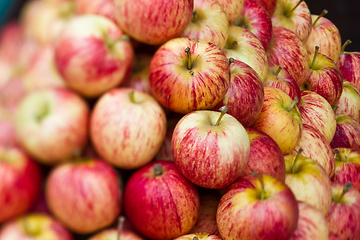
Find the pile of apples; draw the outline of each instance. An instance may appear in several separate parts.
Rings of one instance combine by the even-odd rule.
[[[342,42],[339,30],[325,15],[327,11],[313,14],[303,0],[30,0],[23,8],[18,21],[6,23],[0,33],[0,240],[41,240],[99,239],[214,240],[287,240],[360,240],[360,53],[343,50],[350,41]]]

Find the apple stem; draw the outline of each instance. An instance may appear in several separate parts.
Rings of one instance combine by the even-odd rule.
[[[107,44],[107,45],[109,49],[113,48],[118,42],[123,41],[128,41],[130,39],[128,35],[127,34],[123,34],[122,36],[117,39],[111,41],[110,39]]]
[[[136,103],[134,95],[134,91],[131,91],[129,94],[130,101],[133,103]]]
[[[187,69],[190,70],[191,70],[192,66],[191,59],[191,52],[189,47],[187,47],[186,46],[185,51],[187,54],[188,59],[187,64]]]
[[[118,219],[117,234],[117,240],[120,240],[120,236],[124,228],[125,217],[124,216],[120,216]]]
[[[311,68],[312,69],[314,69],[314,67],[317,55],[318,55],[319,47],[320,46],[315,46],[315,51],[312,63]]]
[[[283,68],[279,66],[279,67],[275,73],[273,74],[276,76],[278,76],[279,72],[280,73],[282,69]]]
[[[292,170],[292,172],[290,173],[294,174],[295,172],[295,166],[297,161],[299,157],[303,151],[303,150],[301,147],[298,151],[298,152],[293,163]]]
[[[337,149],[335,149],[334,152],[339,158],[340,161],[343,162],[344,162],[344,160],[341,154],[340,155],[340,151]]]
[[[341,53],[344,53],[345,47],[350,44],[352,43],[352,41],[348,39],[342,46],[341,51]]]
[[[198,240],[200,239],[196,236],[194,236],[192,240]]]
[[[314,28],[319,19],[328,13],[328,10],[324,9],[322,12],[316,19],[312,25]]]
[[[252,175],[258,179],[260,181],[262,189],[260,199],[263,200],[264,200],[265,196],[265,194],[264,183],[262,178],[255,170],[254,172],[253,170]]]
[[[234,64],[234,58],[230,57],[229,60],[229,64],[230,66],[233,62]]]
[[[215,125],[215,126],[219,126],[221,120],[227,111],[229,110],[227,106],[224,106],[219,109],[221,112],[221,113]]]
[[[159,176],[162,175],[163,171],[163,166],[160,164],[154,164],[153,167],[153,171],[154,169],[155,176]]]
[[[349,181],[348,181],[343,189],[341,193],[336,200],[336,202],[340,202],[345,194],[351,189],[352,185],[353,184]]]
[[[196,10],[194,11],[193,12],[191,20],[192,22],[196,22],[198,19],[198,14]]]
[[[295,106],[298,102],[300,100],[296,97],[295,97],[289,109],[288,110],[289,113]]]
[[[289,18],[291,13],[305,0],[299,0],[301,1],[297,1],[299,2],[294,6],[292,10],[286,13],[288,14],[284,15]]]

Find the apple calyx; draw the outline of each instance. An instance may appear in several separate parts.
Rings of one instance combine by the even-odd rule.
[[[351,189],[352,185],[351,181],[348,181],[344,187],[341,193],[338,197],[333,200],[334,202],[341,203],[341,201],[344,195]]]
[[[265,194],[264,183],[262,178],[255,170],[254,172],[253,170],[252,175],[258,179],[260,181],[262,189],[261,191],[260,200],[264,200],[265,198]]]
[[[247,29],[248,29],[248,25],[244,17],[242,17],[238,18],[235,22],[234,25]]]
[[[320,15],[316,18],[312,25],[314,28],[319,19],[328,13],[328,10],[324,9]]]
[[[160,176],[163,174],[163,166],[160,164],[154,164],[153,167],[154,172],[155,176],[155,177]]]
[[[305,0],[299,0],[298,2],[290,11],[284,12],[284,16],[288,18],[290,18],[292,13],[294,12],[294,10]]]
[[[40,107],[38,110],[38,111],[36,115],[36,119],[39,124],[49,113],[50,109],[49,110],[49,106],[48,104],[44,102]]]
[[[194,236],[192,240],[198,240],[200,239],[196,236]]]
[[[315,50],[313,60],[310,68],[314,70],[316,70],[314,68],[317,55],[318,55],[319,50],[319,46],[315,46]]]
[[[298,151],[298,152],[293,163],[292,169],[291,173],[293,174],[296,173],[295,170],[296,163],[299,158],[299,157],[303,151],[303,150],[301,147]]]
[[[122,41],[129,41],[130,37],[126,34],[123,34],[122,36],[114,40],[107,39],[106,41],[108,49],[112,49],[116,44]]]
[[[31,227],[29,222],[27,218],[28,217],[24,217],[21,222],[22,222],[22,226],[26,235],[33,237],[34,237],[38,236],[41,232],[39,225],[34,222],[33,223],[35,224],[31,224]]]
[[[192,16],[191,20],[192,22],[196,22],[199,18],[198,19],[198,14],[196,10],[194,10]]]
[[[341,53],[342,53],[346,52],[344,51],[346,46],[352,43],[352,41],[348,39],[349,40],[345,40],[347,41],[342,45],[341,49]]]
[[[299,100],[296,96],[293,101],[288,110],[289,113],[294,107],[295,107]]]
[[[218,110],[222,112],[221,113],[215,125],[215,126],[219,126],[220,124],[220,122],[223,117],[228,110],[229,110],[227,106],[223,106]]]
[[[279,67],[274,74],[276,77],[277,77],[279,73],[280,73],[283,68],[279,66]]]
[[[120,216],[118,219],[117,232],[117,240],[120,240],[120,236],[124,228],[125,217],[124,216]]]
[[[191,53],[191,52],[189,47],[187,47],[186,46],[185,51],[187,54],[187,69],[190,70],[192,69]]]
[[[130,101],[133,103],[136,103],[134,95],[134,91],[131,91],[129,94]]]
[[[342,162],[346,162],[346,161],[342,156],[339,150],[337,149],[335,149],[334,151],[335,155],[339,158],[337,159],[340,160]]]
[[[230,66],[233,62],[234,64],[234,58],[230,57],[229,60],[229,64]]]

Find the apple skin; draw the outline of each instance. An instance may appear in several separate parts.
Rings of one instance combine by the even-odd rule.
[[[70,90],[59,88],[52,88],[34,92],[26,96],[21,102],[16,115],[15,126],[17,137],[21,146],[32,156],[38,161],[45,164],[52,165],[69,160],[77,150],[82,150],[85,146],[88,140],[88,130],[89,108],[85,100]]]
[[[308,55],[305,46],[297,35],[291,31],[285,28],[281,27],[272,27],[272,38],[269,46],[267,50],[267,57],[269,66],[276,65],[280,66],[288,72],[295,80],[299,87],[306,79],[309,71],[308,62]]]
[[[134,61],[134,55],[132,47],[129,41],[121,39],[124,35],[115,23],[105,17],[98,15],[83,15],[72,18],[62,32],[57,40],[55,47],[55,57],[56,65],[61,75],[68,86],[86,97],[96,97],[122,83],[130,72]],[[84,25],[90,26],[84,29]]]
[[[360,192],[353,188],[351,188],[343,197],[340,202],[332,201],[331,206],[326,218],[329,223],[329,230],[338,235],[342,239],[352,240],[356,240],[360,238]],[[345,185],[337,183],[332,183],[331,189],[332,193],[333,199],[340,195]]]
[[[223,188],[228,186],[240,176],[247,163],[250,151],[250,145],[249,138],[244,127],[233,116],[226,114],[223,116],[218,126],[215,125],[219,118],[220,112],[204,110],[198,110],[190,113],[181,118],[174,130],[172,140],[172,148],[174,161],[181,174],[193,183],[201,187],[215,189]]]
[[[0,174],[1,178],[0,191],[0,224],[26,213],[34,203],[40,192],[42,177],[40,168],[36,162],[29,158],[27,154],[23,150],[18,147],[13,146],[9,147],[0,145]]]
[[[309,204],[317,209],[325,216],[329,210],[331,203],[331,183],[329,178],[327,174],[321,166],[316,162],[312,159],[304,156],[299,156],[295,164],[294,173],[292,173],[293,166],[297,155],[287,155],[284,156],[286,168],[286,178],[285,182],[287,186],[291,189],[295,196],[298,201],[303,201]]]
[[[134,169],[143,166],[152,160],[160,148],[164,140],[166,132],[166,117],[164,111],[158,102],[151,96],[145,93],[129,88],[116,88],[105,93],[96,103],[92,111],[90,118],[90,136],[94,147],[99,155],[107,162],[115,166],[126,169]],[[133,92],[133,98],[130,96]]]
[[[244,176],[250,174],[254,171],[258,173],[262,173],[267,174],[285,183],[286,170],[285,166],[284,157],[279,147],[275,141],[271,137],[264,133],[260,131],[253,128],[247,128],[246,130],[248,134],[250,142],[250,152],[248,162],[246,167],[242,174]]]
[[[114,5],[114,1],[112,0],[94,0],[90,1],[82,0],[72,0],[75,4],[75,13],[78,15],[90,14],[94,14],[101,15],[108,18],[114,22],[115,22]]]
[[[311,126],[317,129],[326,139],[330,143],[335,135],[336,125],[336,119],[335,114],[329,102],[324,98],[320,95],[313,91],[303,90],[301,93],[301,97],[299,109],[303,123]]]
[[[222,6],[223,7],[228,19],[229,25],[233,24],[235,21],[240,15],[244,5],[244,0],[218,0],[218,1]]]
[[[22,24],[21,24],[17,21],[12,20],[14,21],[9,21],[3,24],[0,31],[0,58],[2,59],[6,59],[7,62],[12,63],[16,63],[17,59],[19,58],[19,54],[22,43],[24,40],[24,33]]]
[[[360,92],[353,83],[345,81],[343,83],[343,90],[340,98],[336,105],[338,107],[335,111],[336,114],[346,115],[354,119],[358,122],[360,123]]]
[[[124,204],[127,217],[140,233],[149,238],[154,239],[173,239],[189,232],[196,222],[199,210],[200,201],[198,191],[195,185],[188,181],[177,169],[174,163],[169,161],[153,161],[134,172],[130,177],[125,186],[124,195]],[[160,175],[156,175],[154,169],[155,163],[163,167]]]
[[[0,231],[0,240],[9,240],[13,239],[20,240],[35,240],[39,239],[54,240],[72,240],[74,239],[71,233],[59,222],[55,219],[49,215],[45,214],[27,214],[6,223],[2,227]]]
[[[344,240],[341,238],[336,234],[330,231],[329,233],[329,237],[328,240]]]
[[[269,135],[277,143],[281,150],[284,155],[292,151],[299,142],[302,134],[302,121],[298,107],[295,105],[289,112],[287,108],[290,108],[293,101],[286,93],[279,89],[272,87],[264,87],[264,103],[261,112],[259,116],[255,122],[251,127],[261,131]]]
[[[118,230],[114,228],[110,228],[101,231],[91,236],[88,240],[145,240],[144,238],[140,236],[136,233],[130,230],[125,229],[121,229],[120,235],[119,233],[118,235]]]
[[[341,160],[339,156],[339,155],[335,153],[335,172],[332,178],[331,179],[332,182],[336,182],[344,185],[349,181],[353,182],[352,183],[352,187],[360,192],[360,152],[350,148],[334,148],[334,152],[337,149],[341,156]]]
[[[192,240],[196,237],[200,240],[222,240],[222,238],[218,236],[207,233],[196,233],[192,234],[187,234],[179,237],[173,240]]]
[[[336,115],[336,120],[337,124],[334,137],[330,144],[332,148],[351,148],[355,150],[360,151],[360,123],[358,122],[354,119],[348,116],[338,114],[340,115]]]
[[[118,25],[122,30],[133,38],[141,42],[152,45],[160,45],[171,39],[176,37],[181,34],[189,23],[191,19],[193,11],[194,1],[192,0],[157,0],[132,2],[125,0],[115,0],[115,18]]]
[[[224,98],[230,83],[230,71],[229,62],[223,51],[214,44],[201,41],[192,40],[187,38],[174,38],[160,47],[153,56],[150,64],[149,77],[150,85],[153,95],[161,105],[175,112],[185,114],[195,110],[206,109],[211,109]],[[190,49],[192,65],[191,71],[187,67],[188,58],[185,50],[188,46]]]
[[[222,197],[218,206],[216,219],[219,231],[223,239],[246,240],[250,239],[255,240],[265,239],[269,240],[282,239],[290,239],[296,228],[298,220],[298,204],[291,190],[282,182],[265,174],[259,174],[264,183],[265,195],[265,199],[260,201],[260,195],[262,190],[262,186],[260,180],[254,176],[250,175],[245,176],[238,179],[228,188]],[[273,221],[267,221],[270,217]]]
[[[266,10],[269,14],[270,18],[272,16],[275,10],[276,4],[277,4],[277,0],[254,0],[257,2],[261,4]]]
[[[224,46],[228,35],[228,29],[229,25],[228,18],[223,8],[220,3],[216,0],[195,0],[194,3],[194,7],[193,11],[197,13],[196,17],[193,16],[191,20],[183,32],[178,37],[184,37],[192,39],[202,40],[207,42],[211,42],[218,46],[221,50]]]
[[[303,240],[318,239],[327,240],[329,236],[329,225],[323,214],[318,210],[305,202],[298,201],[299,213],[299,217],[298,221],[297,228],[294,233],[290,240]]]
[[[79,162],[70,162],[59,165],[52,169],[46,181],[45,192],[46,202],[52,214],[69,229],[74,232],[82,234],[92,233],[110,225],[115,221],[121,212],[122,192],[121,188],[122,184],[120,178],[112,167],[101,160],[95,159],[80,159]]]
[[[6,146],[8,147],[17,145],[18,143],[16,135],[15,125],[14,122],[8,119],[1,117],[0,118],[0,146]]]
[[[300,148],[304,149],[303,150],[302,155],[306,157],[310,158],[318,163],[325,171],[328,176],[332,177],[335,171],[335,167],[334,152],[333,152],[329,142],[326,139],[317,129],[307,124],[303,124],[303,129],[301,138],[298,144],[290,154],[297,154]]]
[[[337,64],[341,72],[344,81],[347,81],[353,83],[358,90],[359,92],[360,90],[360,71],[358,70],[360,67],[360,52],[342,52],[339,57]]]
[[[238,60],[234,60],[230,67],[231,78],[228,90],[224,97],[213,109],[216,110],[226,105],[229,109],[227,113],[235,117],[244,127],[248,127],[252,125],[258,117],[262,108],[264,100],[264,88],[261,80],[259,76],[250,66],[243,62]]]

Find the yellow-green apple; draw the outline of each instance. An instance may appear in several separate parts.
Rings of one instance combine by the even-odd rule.
[[[74,232],[82,234],[92,233],[110,225],[116,220],[121,211],[122,195],[122,181],[120,177],[112,167],[101,160],[97,159],[85,159],[79,158],[74,160],[76,161],[60,164],[52,169],[46,181],[45,192],[46,202],[52,214],[69,229]]]
[[[341,71],[342,75],[344,81],[348,81],[354,84],[356,88],[360,91],[360,71],[358,70],[360,65],[360,52],[348,52],[344,50],[346,45],[350,43],[348,39],[344,44],[341,49],[341,53],[338,60],[337,65]]]
[[[45,240],[72,240],[74,239],[71,233],[58,221],[51,216],[46,214],[27,214],[12,220],[5,223],[0,230],[0,240]]]
[[[194,4],[193,13],[191,20],[183,32],[178,37],[186,37],[191,39],[195,39],[213,43],[221,49],[224,47],[226,40],[228,36],[228,30],[229,24],[228,19],[223,7],[221,5],[217,0],[194,0]]]
[[[275,10],[276,5],[277,1],[278,0],[254,0],[257,2],[261,4],[266,10],[268,12],[270,17],[272,16]]]
[[[277,1],[274,13],[271,18],[272,23],[273,27],[283,27],[288,29],[294,32],[300,38],[303,43],[305,43],[310,33],[312,27],[311,14],[309,9],[307,5],[304,0],[277,0]]]
[[[203,41],[192,40],[187,38],[175,38],[170,40],[160,47],[153,56],[150,65],[149,74],[149,78],[151,90],[154,96],[161,105],[175,112],[185,114],[195,110],[211,109],[223,99],[228,89],[230,82],[230,70],[229,61],[221,49],[212,43]]]
[[[246,130],[248,134],[250,142],[250,152],[248,162],[246,167],[242,174],[244,176],[250,174],[254,171],[258,173],[266,174],[278,179],[279,181],[285,182],[286,169],[285,166],[284,157],[279,146],[277,144],[272,138],[263,132],[260,131],[253,128],[247,128]]]
[[[34,0],[26,3],[22,9],[20,15],[20,22],[23,26],[25,36],[36,40],[40,44],[54,44],[57,40],[61,32],[65,27],[70,19],[75,15],[75,6],[74,2],[70,1],[64,1],[56,3],[49,3],[45,1],[39,0]]]
[[[334,136],[336,128],[336,118],[333,109],[327,100],[320,95],[313,91],[303,90],[301,93],[301,97],[299,109],[302,120],[304,124],[310,125],[318,130],[326,139],[330,143]]]
[[[252,32],[244,28],[237,26],[230,26],[227,39],[223,51],[226,55],[227,58],[233,58],[236,60],[242,61],[252,67],[259,76],[262,82],[265,77],[267,73],[268,69],[268,63],[266,54],[265,50],[260,41]]]
[[[287,71],[295,80],[299,86],[306,80],[308,73],[309,69],[308,64],[308,56],[306,48],[299,37],[293,32],[283,27],[272,27],[272,37],[269,46],[267,50],[267,57],[269,66],[277,65],[281,67]]]
[[[277,143],[280,148],[282,153],[286,154],[292,151],[299,143],[302,132],[302,121],[298,107],[296,105],[298,99],[293,100],[282,90],[272,87],[264,87],[264,103],[259,116],[251,127],[261,131],[269,135]]]
[[[222,240],[222,238],[216,235],[211,234],[207,233],[195,233],[191,234],[187,234],[179,237],[173,240]]]
[[[114,0],[115,6],[114,12],[116,21],[122,30],[136,40],[152,45],[160,45],[181,34],[189,23],[192,16],[194,4],[194,0],[150,0],[133,2],[129,0]]]
[[[250,151],[250,141],[245,129],[238,120],[232,116],[225,113],[227,106],[220,108],[221,112],[205,110],[194,111],[182,117],[175,127],[172,139],[172,150],[175,163],[181,174],[193,183],[204,188],[218,189],[223,188],[228,186],[240,176],[247,164]]]
[[[309,53],[308,63],[309,65],[309,70],[307,78],[300,87],[303,90],[309,90],[317,93],[323,97],[329,102],[331,106],[335,106],[339,100],[343,90],[343,79],[340,71],[336,64],[328,57],[318,52],[320,47],[316,46],[315,52]]]
[[[107,92],[99,98],[91,113],[90,122],[90,136],[93,144],[98,154],[107,162],[118,167],[128,169],[132,169],[140,167],[146,164],[152,160],[160,148],[164,140],[166,132],[166,118],[164,110],[156,100],[150,95],[131,88],[117,88]]]
[[[343,88],[342,93],[339,100],[336,105],[337,109],[336,107],[335,113],[337,114],[346,115],[354,119],[358,122],[360,123],[360,90],[357,89],[354,83],[346,81],[344,81],[343,84]]]
[[[105,17],[98,15],[83,15],[74,17],[66,26],[59,36],[55,46],[55,59],[57,68],[68,86],[86,97],[96,97],[122,83],[130,72],[133,64],[134,55],[132,47],[130,43],[122,32],[115,23]],[[90,26],[85,28],[83,26]]]
[[[194,226],[189,232],[190,233],[207,233],[210,235],[215,235],[219,237],[221,237],[219,232],[217,228],[216,217],[217,207],[219,203],[221,197],[217,194],[211,193],[202,193],[204,194],[200,194],[200,206],[197,220]]]
[[[239,26],[245,28],[249,30],[259,39],[263,46],[266,52],[269,45],[271,37],[272,31],[272,26],[271,19],[267,11],[263,8],[259,2],[251,0],[245,0],[244,3],[243,9],[239,17],[234,23],[234,25]]]
[[[71,0],[75,2],[75,13],[78,15],[90,14],[94,14],[101,15],[108,18],[114,22],[115,22],[114,5],[114,1],[112,0],[94,0],[90,1],[82,0]]]
[[[330,143],[326,139],[320,132],[319,130],[312,126],[307,124],[303,124],[303,129],[301,138],[298,144],[290,154],[297,154],[300,149],[303,149],[303,156],[310,158],[318,163],[325,171],[328,176],[331,177],[333,176],[335,170],[335,166],[334,153],[331,148]]]
[[[340,33],[337,27],[327,18],[323,17],[327,12],[325,9],[320,15],[316,15],[312,14],[311,16],[312,22],[312,28],[308,38],[305,44],[308,51],[314,53],[315,49],[315,46],[319,46],[319,53],[323,54],[333,60],[334,63],[337,63],[341,50],[341,38]]]
[[[229,109],[227,113],[235,117],[244,127],[248,127],[252,125],[258,117],[262,108],[264,100],[264,88],[261,80],[258,74],[248,65],[242,61],[230,59],[230,69],[231,77],[229,87],[227,92],[223,99],[214,108],[215,111],[226,105]]]
[[[272,65],[274,66],[269,66],[269,70],[263,82],[263,86],[274,87],[279,89],[283,91],[290,96],[292,100],[296,100],[295,99],[296,96],[299,101],[297,103],[298,108],[300,106],[301,98],[300,88],[297,84],[297,83],[294,79],[288,72],[277,65]]]
[[[341,184],[345,184],[351,180],[353,188],[360,192],[360,151],[357,151],[350,148],[334,148],[335,158],[335,172],[331,180],[333,182],[337,182]]]
[[[261,240],[290,239],[296,228],[298,220],[298,204],[294,195],[290,189],[282,181],[265,174],[254,174],[245,176],[238,179],[228,188],[222,197],[219,204],[216,217],[218,229],[223,239],[235,240]]]
[[[360,193],[357,189],[351,188],[351,181],[346,184],[332,183],[331,189],[332,193],[332,203],[329,211],[326,218],[329,223],[329,230],[338,235],[342,239],[352,240],[356,240],[360,238]]]
[[[358,122],[354,119],[348,116],[339,114],[336,114],[336,121],[337,123],[334,137],[330,144],[332,148],[351,148],[355,150],[360,151],[360,123]]]
[[[218,1],[222,6],[223,7],[228,19],[229,25],[233,24],[235,21],[240,15],[243,8],[244,2],[244,0],[218,0]]]
[[[23,98],[16,113],[15,126],[17,137],[21,146],[32,156],[37,160],[45,164],[53,165],[70,159],[76,150],[82,150],[85,146],[88,140],[89,107],[83,98],[71,91],[63,88],[51,88],[32,92]]]
[[[304,240],[317,239],[328,240],[329,234],[329,225],[323,214],[318,210],[312,206],[305,202],[298,201],[299,213],[299,217],[297,227],[295,231],[290,240]]]
[[[200,202],[198,191],[195,185],[188,181],[179,171],[173,162],[167,161],[154,161],[139,169],[131,175],[125,186],[124,195],[124,209],[127,217],[140,233],[148,238],[155,239],[173,239],[189,232],[194,225],[198,215]]]
[[[296,155],[292,154],[284,156],[285,163],[286,167],[286,178],[285,182],[287,186],[291,189],[295,196],[297,200],[306,202],[317,209],[325,216],[329,210],[331,203],[331,183],[329,178],[327,174],[321,166],[317,162],[310,158],[300,155],[302,151],[301,149]]]
[[[0,174],[1,178],[0,189],[0,224],[26,213],[34,203],[40,192],[42,177],[41,170],[37,163],[32,160],[23,150],[15,146],[6,146],[0,145]]]

